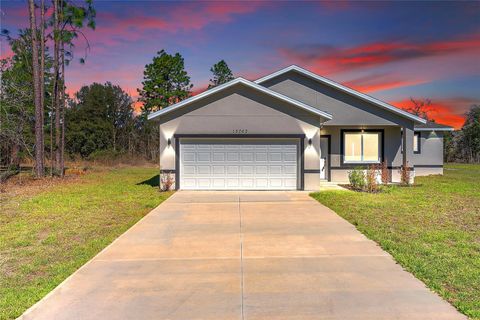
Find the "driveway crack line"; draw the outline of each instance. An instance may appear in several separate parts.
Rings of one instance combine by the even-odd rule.
[[[239,221],[240,241],[240,261],[241,281],[241,319],[244,320],[244,279],[243,258],[243,234],[242,217],[240,205],[240,195],[238,198],[238,207]]]

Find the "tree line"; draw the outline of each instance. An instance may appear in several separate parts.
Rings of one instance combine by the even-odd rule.
[[[156,160],[158,156],[158,126],[146,120],[148,114],[191,96],[192,85],[184,64],[184,59],[179,53],[169,54],[164,50],[159,51],[151,62],[145,66],[142,88],[138,90],[141,109],[135,111],[133,98],[119,86],[111,83],[94,83],[84,86],[70,98],[66,93],[64,81],[65,67],[73,55],[62,48],[62,41],[69,45],[73,37],[61,36],[58,40],[61,45],[55,45],[55,34],[48,34],[47,38],[54,40],[54,48],[59,48],[59,53],[51,55],[47,47],[42,57],[35,57],[33,47],[42,47],[33,39],[31,29],[20,30],[18,38],[7,37],[12,49],[13,57],[0,60],[0,66],[2,74],[0,96],[0,165],[8,166],[14,170],[25,160],[34,159],[36,176],[40,177],[44,175],[45,159],[51,164],[50,173],[62,176],[65,157],[73,158],[92,159],[100,155],[116,156],[122,154],[133,156],[141,156],[148,160]],[[234,79],[233,74],[225,61],[221,60],[210,68],[212,75],[208,89]],[[38,60],[42,71],[40,84],[35,81],[38,75],[33,62]],[[80,16],[89,19],[95,14],[83,12]],[[39,100],[36,88],[41,84]],[[37,35],[44,31],[36,30]]]
[[[52,2],[28,0],[27,5],[29,16],[29,27],[19,30],[18,38],[13,38],[8,30],[2,30],[2,38],[10,43],[13,53],[13,57],[0,60],[0,65],[2,74],[0,92],[0,164],[18,168],[21,161],[27,154],[34,159],[35,176],[40,177],[45,176],[46,158],[50,159],[50,174],[64,175],[65,125],[65,115],[67,107],[67,96],[65,90],[65,67],[74,57],[74,42],[79,36],[83,36],[82,28],[95,28],[96,13],[91,0],[80,1],[66,0],[52,0]],[[85,61],[82,56],[79,62]]]

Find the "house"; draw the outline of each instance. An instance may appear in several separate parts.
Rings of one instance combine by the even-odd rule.
[[[404,163],[416,175],[443,174],[443,135],[445,131],[451,131],[451,127],[428,122],[421,118],[367,95],[320,76],[297,66],[290,66],[252,82],[242,78],[238,78],[151,114],[148,119],[157,122],[160,128],[160,162],[161,172],[174,174],[176,189],[250,190],[314,190],[319,188],[321,181],[343,182],[348,181],[348,172],[357,167],[386,162],[393,183],[400,180],[399,170]]]

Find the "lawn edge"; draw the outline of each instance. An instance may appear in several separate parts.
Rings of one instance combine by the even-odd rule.
[[[71,278],[83,269],[88,265],[91,264],[94,259],[105,251],[121,238],[121,237],[147,217],[151,212],[155,210],[172,197],[176,193],[172,193],[168,198],[163,201],[157,206],[151,210],[140,219],[121,234],[117,237],[109,244],[106,246],[90,259],[77,269],[43,297],[32,305],[32,306],[27,309],[18,317],[15,319],[20,320],[26,317],[37,308],[42,301],[47,299],[57,291],[59,290],[59,288]]]

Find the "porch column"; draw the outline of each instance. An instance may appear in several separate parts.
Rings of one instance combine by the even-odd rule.
[[[160,120],[158,125],[159,131],[159,147],[158,151],[159,153],[158,157],[159,163],[159,186],[159,190],[160,192],[162,188],[161,183],[161,149],[161,129]]]
[[[322,119],[320,117],[320,123],[318,131],[318,138],[319,143],[318,147],[319,153],[319,160],[318,158],[319,164],[319,180],[321,183],[321,178],[322,164],[321,160],[322,158],[321,141],[321,132],[323,125]],[[325,166],[325,163],[324,164]]]

